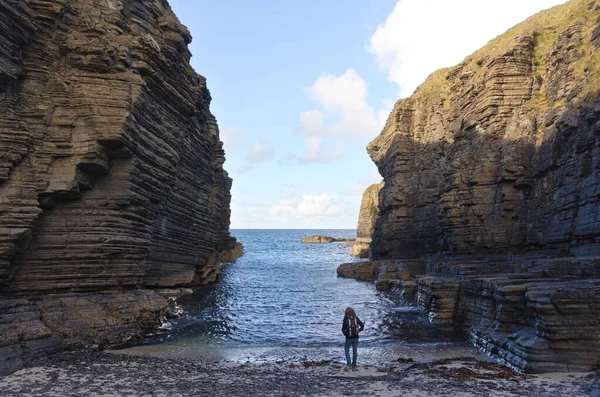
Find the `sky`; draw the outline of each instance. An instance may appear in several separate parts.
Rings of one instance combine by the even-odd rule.
[[[379,134],[396,100],[410,96],[429,74],[440,68],[455,65],[498,35],[537,12],[565,2],[561,0],[329,0],[169,0],[172,8],[194,37],[190,49],[193,55],[191,62],[196,71],[205,77],[212,96],[211,111],[217,118],[226,154],[225,167],[233,179],[231,229],[355,229],[363,190],[382,179],[366,151],[367,144]]]

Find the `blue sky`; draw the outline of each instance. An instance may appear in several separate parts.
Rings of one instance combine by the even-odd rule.
[[[193,68],[206,78],[213,98],[211,109],[218,121],[226,152],[226,168],[234,180],[232,191],[232,228],[355,228],[362,191],[370,184],[381,180],[365,149],[366,145],[379,133],[395,100],[410,94],[432,72],[441,67],[454,65],[497,35],[539,10],[564,2],[560,0],[506,0],[502,2],[475,0],[315,0],[293,1],[259,0],[170,0],[172,8],[194,37],[191,46]]]

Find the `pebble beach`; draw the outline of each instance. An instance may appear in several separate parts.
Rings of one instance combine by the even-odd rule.
[[[431,362],[416,362],[410,359],[395,360],[386,365],[360,366],[347,372],[341,363],[329,361],[280,362],[257,364],[202,360],[172,359],[125,355],[116,352],[81,350],[61,353],[34,361],[22,370],[0,379],[0,395],[5,396],[227,396],[451,396],[588,396],[599,386],[600,378],[598,373],[526,375],[515,372],[503,366],[467,357],[440,360]]]

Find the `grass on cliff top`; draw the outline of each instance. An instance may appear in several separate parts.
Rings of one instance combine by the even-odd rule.
[[[544,79],[546,72],[546,59],[553,47],[559,35],[569,26],[576,22],[584,23],[583,32],[584,41],[588,42],[591,34],[596,25],[596,14],[594,9],[600,2],[596,0],[571,0],[566,3],[540,12],[495,38],[483,47],[465,59],[463,71],[473,71],[475,81],[480,80],[485,72],[490,61],[510,51],[515,46],[517,36],[533,36],[535,41],[534,57],[533,61],[536,68],[534,75]],[[587,75],[587,83],[586,88],[590,90],[597,90],[600,83],[600,56],[591,43],[586,43],[580,47],[587,55],[574,63],[573,68],[576,78],[583,78]],[[449,92],[451,84],[447,77],[456,67],[452,67],[435,71],[428,78],[415,92],[413,99],[426,101],[446,96]],[[546,99],[543,95],[532,99],[531,108],[542,108],[547,106]],[[586,91],[579,95],[586,95]]]
[[[432,100],[442,97],[446,97],[449,93],[450,89],[450,84],[447,79],[448,75],[455,67],[447,67],[449,68],[440,69],[429,75],[425,82],[420,85],[413,96],[413,98],[423,101]]]
[[[587,20],[594,16],[593,10],[588,9],[589,0],[571,0],[564,4],[556,6],[538,13],[521,23],[511,28],[491,41],[481,49],[477,51],[471,56],[475,61],[487,55],[492,59],[502,55],[511,49],[515,42],[515,38],[519,36],[532,36],[536,37],[536,53],[545,58],[551,49],[559,34],[578,19]]]

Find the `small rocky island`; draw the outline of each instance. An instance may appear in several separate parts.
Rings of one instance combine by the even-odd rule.
[[[353,242],[357,239],[353,238],[337,238],[326,236],[314,235],[316,236],[310,236],[302,238],[301,237],[301,242],[304,243],[317,244],[322,243],[345,242]]]
[[[600,2],[574,0],[540,13],[491,41],[457,66],[434,72],[409,99],[398,100],[381,134],[368,145],[368,152],[385,180],[378,197],[379,210],[372,235],[369,254],[374,261],[342,265],[337,271],[340,276],[376,280],[379,289],[400,288],[408,299],[423,308],[433,322],[463,327],[473,343],[500,361],[525,372],[586,371],[598,369],[600,358],[600,169]]]

